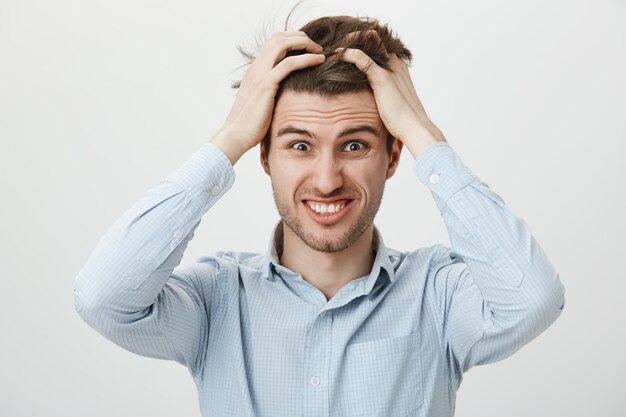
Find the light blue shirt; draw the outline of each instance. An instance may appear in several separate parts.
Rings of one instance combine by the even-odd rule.
[[[375,262],[370,273],[346,284],[329,301],[319,289],[277,262],[283,233],[279,222],[265,253],[219,252],[186,265],[178,265],[204,214],[233,186],[235,171],[224,153],[210,142],[203,145],[181,166],[145,193],[104,235],[77,276],[74,289],[76,311],[94,329],[123,348],[144,356],[177,361],[187,367],[197,386],[201,412],[204,417],[413,416],[445,417],[454,415],[456,393],[467,369],[505,359],[536,337],[558,318],[564,308],[564,289],[558,274],[522,219],[509,210],[502,199],[466,167],[447,141],[430,145],[414,160],[413,172],[431,192],[449,233],[451,248],[438,244],[403,253],[385,246],[378,227],[374,231]],[[233,223],[233,233],[246,234]]]

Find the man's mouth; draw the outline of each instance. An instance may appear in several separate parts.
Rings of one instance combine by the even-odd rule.
[[[340,212],[347,205],[350,200],[343,199],[345,200],[338,200],[328,203],[310,200],[305,200],[305,204],[307,204],[311,209],[320,214],[335,213]]]
[[[303,204],[306,206],[306,210],[311,218],[318,223],[325,225],[333,224],[339,221],[350,209],[354,200],[346,199],[339,199],[341,200],[327,201],[303,200]]]

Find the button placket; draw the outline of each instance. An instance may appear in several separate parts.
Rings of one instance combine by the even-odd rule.
[[[329,378],[327,370],[330,368],[331,352],[331,348],[332,318],[333,314],[331,310],[324,310],[324,306],[320,304],[316,314],[312,318],[312,325],[307,335],[305,350],[306,357],[304,365],[306,369],[305,378],[307,378],[302,380],[306,387],[302,401],[306,410],[305,416],[329,415]]]

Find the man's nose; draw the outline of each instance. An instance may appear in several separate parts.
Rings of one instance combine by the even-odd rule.
[[[315,162],[312,168],[312,179],[313,185],[322,193],[326,195],[330,193],[343,185],[342,167],[341,162],[334,157],[334,155],[321,155]]]

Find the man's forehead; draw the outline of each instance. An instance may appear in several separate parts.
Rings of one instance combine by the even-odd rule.
[[[272,129],[274,133],[296,133],[297,128],[306,129],[303,125],[323,125],[344,131],[350,129],[378,134],[382,131],[382,123],[373,94],[368,91],[344,93],[333,96],[324,96],[317,94],[305,92],[285,91],[280,96],[275,106],[272,122]]]

